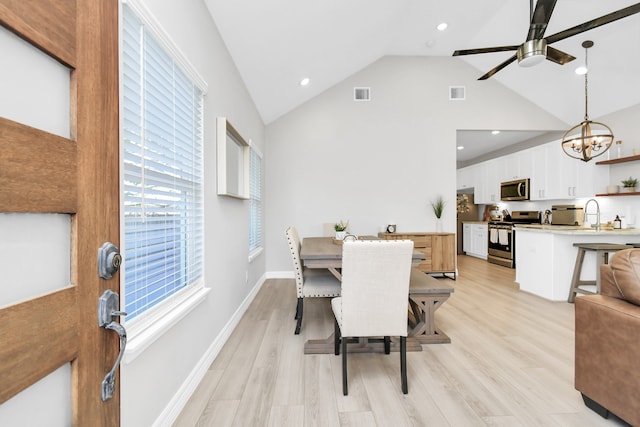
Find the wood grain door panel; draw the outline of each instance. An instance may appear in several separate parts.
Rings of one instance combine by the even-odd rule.
[[[70,283],[62,289],[0,308],[0,405],[65,364],[71,363],[71,412],[73,426],[119,425],[119,392],[110,400],[102,403],[100,383],[117,358],[119,341],[114,333],[98,327],[96,311],[99,297],[107,288],[119,292],[119,275],[108,281],[99,278],[97,272],[97,249],[108,240],[119,246],[118,49],[118,0],[0,0],[0,24],[70,69],[70,138],[61,137],[0,117],[0,213],[61,213],[71,215],[70,248]],[[11,66],[11,58],[5,57],[3,66]]]

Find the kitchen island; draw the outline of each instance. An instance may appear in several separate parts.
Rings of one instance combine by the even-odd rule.
[[[578,250],[573,243],[605,243],[624,244],[640,242],[640,229],[605,230],[595,231],[595,229],[575,226],[562,226],[533,224],[533,225],[516,225],[516,280],[519,284],[521,290],[531,293],[552,301],[567,301]],[[581,278],[585,280],[596,280],[596,254],[588,252],[585,256]]]

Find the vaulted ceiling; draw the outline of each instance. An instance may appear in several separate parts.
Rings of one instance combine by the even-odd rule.
[[[520,44],[526,39],[530,19],[529,0],[321,0],[205,0],[226,45],[265,123],[269,123],[380,58],[388,55],[451,56],[454,50]],[[546,61],[528,69],[513,63],[491,78],[518,93],[565,122],[573,124],[582,120],[584,79],[573,72],[584,60],[583,40],[594,40],[595,46],[589,50],[589,115],[594,118],[640,103],[640,13],[555,43],[553,47],[575,56],[576,60],[562,66]],[[547,36],[636,3],[629,0],[558,0],[546,32]],[[514,52],[499,52],[453,58],[478,69],[478,77],[508,58]],[[444,32],[435,28],[441,21],[449,24]],[[304,76],[310,79],[309,85],[302,87],[299,83]]]

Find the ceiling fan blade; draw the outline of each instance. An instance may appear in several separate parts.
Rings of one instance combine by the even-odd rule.
[[[554,48],[550,46],[547,46],[547,59],[551,61],[560,65],[563,65],[575,59],[577,59],[571,55]]]
[[[615,21],[640,12],[640,3],[635,4],[627,7],[600,17],[560,32],[545,38],[548,44],[550,44],[565,39],[578,34],[598,27]]]
[[[534,11],[533,12],[531,22],[526,41],[542,39],[543,37],[550,19],[557,0],[538,0]]]
[[[514,55],[502,63],[495,67],[484,75],[479,78],[478,80],[485,80],[489,78],[516,60],[517,57],[514,53]]]
[[[470,49],[458,50],[454,51],[453,56],[469,55],[476,54],[487,53],[507,51],[516,51],[518,48],[517,44],[513,46],[504,46],[485,48]]]

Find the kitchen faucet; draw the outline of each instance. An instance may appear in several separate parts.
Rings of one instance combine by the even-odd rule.
[[[590,202],[595,202],[597,211],[596,212],[596,225],[595,229],[596,231],[600,231],[600,208],[598,203],[597,200],[593,199],[589,199],[585,205],[584,210],[584,220],[586,223],[589,214],[588,213],[588,209],[587,209]]]

